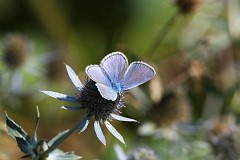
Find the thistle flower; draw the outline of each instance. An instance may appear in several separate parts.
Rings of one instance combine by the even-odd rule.
[[[138,148],[137,148],[131,152],[129,154],[127,160],[159,160],[159,158],[157,154],[156,155],[155,151],[147,147],[140,147]]]
[[[239,130],[235,121],[235,118],[231,116],[226,116],[228,117],[222,117],[217,120],[213,127],[208,135],[208,140],[212,149],[213,152],[216,157],[221,160],[234,160],[239,159],[240,153],[240,147],[239,134]]]
[[[179,91],[179,88],[178,91],[175,91],[167,93],[164,94],[163,97],[159,103],[153,105],[152,111],[154,114],[152,118],[155,122],[157,122],[159,126],[163,127],[170,128],[175,125],[180,124],[186,122],[190,119],[191,115],[191,108],[189,104],[188,100],[182,91]]]
[[[45,55],[44,54],[43,61],[44,65],[46,70],[44,76],[51,82],[55,82],[55,80],[58,80],[63,78],[63,74],[62,73],[64,68],[62,66],[62,61],[64,61],[64,57],[61,50],[57,49],[53,49]]]
[[[38,75],[39,77],[41,72],[39,68],[39,58],[36,62],[36,55],[30,54],[34,48],[34,42],[24,35],[20,33],[8,33],[3,39],[3,53],[1,56],[1,58],[3,65],[1,68],[1,75],[2,81],[1,90],[5,90],[5,96],[6,102],[10,104],[11,107],[21,106],[21,104],[15,105],[16,101],[11,99],[13,98],[19,98],[19,96],[23,96],[31,92],[33,88],[37,85]],[[29,75],[31,75],[31,83],[26,83],[30,81],[29,80]],[[17,95],[14,97],[12,95],[12,94]],[[20,103],[22,101],[18,99]]]
[[[125,144],[123,137],[122,138],[121,134],[108,122],[114,120],[132,122],[136,122],[136,120],[129,118],[124,117],[119,115],[121,113],[120,110],[124,105],[124,101],[123,100],[125,91],[132,88],[137,86],[151,79],[155,75],[155,71],[152,67],[147,64],[143,62],[134,62],[129,65],[127,59],[123,53],[119,52],[115,52],[108,55],[101,61],[100,65],[90,65],[86,67],[86,71],[91,79],[86,81],[84,86],[78,78],[78,77],[72,69],[72,68],[67,65],[66,66],[67,71],[70,78],[77,89],[78,89],[79,93],[77,96],[71,96],[63,94],[57,92],[47,91],[40,91],[54,98],[68,102],[72,102],[78,104],[75,107],[71,106],[63,106],[62,108],[69,110],[77,110],[81,109],[85,110],[85,114],[79,127],[81,133],[87,128],[90,118],[93,117],[94,119],[94,126],[95,132],[99,140],[106,146],[106,141],[101,128],[100,124],[104,124],[109,131],[119,140],[124,144]]]
[[[6,114],[6,123],[9,134],[17,140],[18,146],[22,152],[26,154],[21,158],[27,158],[31,157],[33,160],[46,159],[52,160],[57,159],[63,159],[76,160],[82,158],[78,156],[77,156],[72,153],[64,152],[58,149],[56,149],[51,152],[47,155],[42,156],[42,152],[43,153],[57,141],[69,131],[67,130],[60,133],[47,143],[44,139],[38,141],[37,138],[37,130],[39,119],[39,111],[37,106],[36,119],[34,133],[34,134],[33,138],[29,138],[31,137],[15,122]]]
[[[154,150],[147,146],[140,146],[130,151],[129,153],[125,154],[121,147],[119,145],[115,145],[114,147],[117,157],[118,160],[158,160],[160,159],[158,154]]]

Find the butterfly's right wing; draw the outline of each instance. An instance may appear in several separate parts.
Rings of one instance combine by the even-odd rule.
[[[125,73],[124,78],[121,85],[123,90],[128,90],[132,88],[136,87],[144,83],[152,78],[153,78],[156,73],[154,69],[154,68],[147,64],[143,62],[139,61],[134,61],[136,62],[131,63],[128,68],[126,72]]]

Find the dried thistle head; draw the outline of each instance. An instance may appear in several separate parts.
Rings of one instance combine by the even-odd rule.
[[[139,147],[131,151],[127,156],[127,160],[159,160],[159,155],[154,150],[150,148],[145,146],[140,146],[142,147]]]
[[[124,152],[124,151],[119,145],[115,144],[114,147],[115,152],[118,160],[158,160],[160,159],[159,155],[156,151],[149,147],[145,145],[142,145],[135,147],[136,148],[131,150],[127,153]]]
[[[63,78],[64,76],[63,72],[65,71],[63,66],[64,58],[63,54],[61,54],[61,51],[57,50],[53,50],[44,57],[45,69],[46,70],[45,74],[46,78],[50,81],[55,82],[55,80],[58,80]]]
[[[220,91],[225,92],[229,90],[230,90],[236,86],[238,72],[237,68],[236,55],[236,51],[231,47],[230,47],[225,50],[224,50],[215,56],[213,58],[209,63],[209,76],[213,82],[214,86]],[[214,61],[214,63],[210,63],[213,61]]]
[[[7,66],[11,69],[15,69],[20,67],[20,66],[24,64],[27,55],[30,50],[30,44],[28,40],[22,35],[17,33],[13,33],[5,36],[3,44],[3,60]]]
[[[193,13],[197,8],[201,2],[203,0],[176,0],[175,6],[176,5],[178,7],[179,11],[181,14],[185,14],[185,15]]]
[[[178,92],[173,92],[165,93],[162,98],[160,102],[154,105],[152,111],[151,110],[153,121],[159,125],[159,126],[167,128],[171,128],[173,126],[178,124],[183,123],[189,120],[191,116],[191,110],[190,105],[187,98],[185,96],[181,91],[176,91]]]
[[[239,129],[237,129],[237,127],[233,118],[231,117],[223,117],[225,118],[220,118],[215,124],[210,133],[208,136],[208,140],[215,156],[219,158],[221,160],[235,160],[239,158],[240,156],[240,148],[239,133]]]

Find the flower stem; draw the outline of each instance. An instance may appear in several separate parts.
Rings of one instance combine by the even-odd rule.
[[[150,60],[154,54],[163,40],[169,32],[172,27],[176,22],[176,21],[179,16],[179,14],[177,13],[173,15],[167,22],[163,27],[158,33],[155,39],[148,49],[145,55],[147,55],[147,56]]]
[[[84,120],[84,117],[70,129],[65,133],[58,139],[55,141],[54,142],[46,151],[40,154],[40,157],[47,157],[48,154],[54,150],[65,140],[74,132],[77,130],[81,130],[81,127]]]

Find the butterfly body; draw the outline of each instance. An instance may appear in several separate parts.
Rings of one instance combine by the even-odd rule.
[[[128,67],[128,61],[126,57],[123,53],[119,52],[113,52],[104,57],[100,64],[98,65],[90,65],[86,67],[86,72],[91,79],[96,82],[96,85],[99,91],[103,98],[114,101],[121,92],[123,92],[135,87],[151,79],[156,73],[154,69],[149,65],[143,62],[139,61],[132,62]]]
[[[112,89],[118,93],[119,92],[122,90],[121,84],[118,80],[117,81],[118,77],[112,77],[108,74],[110,73],[107,73],[105,69],[101,67],[103,73],[106,77],[107,81],[106,80],[106,84],[109,84],[112,88]]]

